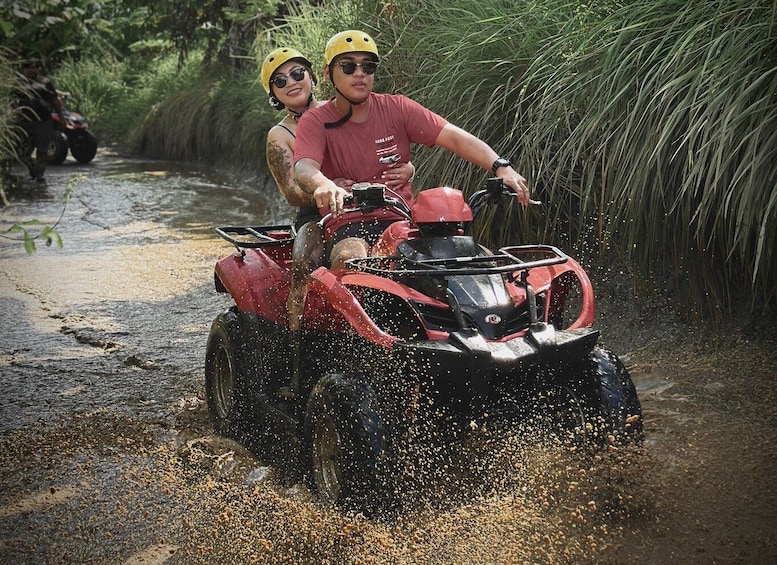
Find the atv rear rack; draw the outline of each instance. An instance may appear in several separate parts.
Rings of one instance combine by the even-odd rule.
[[[569,257],[556,247],[548,245],[525,245],[500,248],[497,254],[492,255],[416,260],[404,257],[371,257],[347,260],[346,265],[356,270],[392,279],[411,277],[427,277],[507,274],[519,271],[527,272],[531,269],[566,263]],[[528,261],[519,258],[518,255],[525,255],[541,253],[551,256],[546,258]]]
[[[287,224],[283,225],[263,226],[252,227],[250,226],[224,226],[214,229],[218,235],[236,247],[239,251],[250,248],[259,248],[269,246],[279,246],[292,243],[296,236],[296,228],[292,225]]]

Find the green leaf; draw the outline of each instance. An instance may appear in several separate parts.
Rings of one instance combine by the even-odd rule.
[[[34,238],[27,232],[25,230],[24,245],[25,249],[28,255],[32,255],[36,251],[36,247],[34,242]]]
[[[0,29],[5,37],[11,37],[14,31],[14,27],[12,23],[8,21],[4,20],[0,20]]]
[[[57,231],[53,228],[47,226],[41,231],[40,237],[46,240],[46,245],[49,246],[52,242],[56,243],[58,249],[63,249],[63,243],[61,237]]]

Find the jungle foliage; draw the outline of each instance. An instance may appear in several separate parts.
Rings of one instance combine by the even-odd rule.
[[[538,3],[527,0],[366,0],[277,2],[273,0],[162,0],[151,6],[137,0],[39,2],[29,0],[12,3],[29,8],[57,5],[73,39],[45,43],[46,25],[17,32],[16,40],[58,47],[52,57],[57,82],[72,90],[97,128],[111,132],[147,154],[182,159],[231,160],[252,167],[262,167],[265,131],[278,119],[255,80],[263,54],[277,45],[292,45],[309,55],[319,69],[327,37],[351,26],[371,32],[382,52],[375,90],[405,93],[489,142],[527,177],[543,206],[498,212],[484,228],[485,235],[501,242],[540,240],[570,246],[596,260],[624,259],[646,289],[671,290],[692,314],[726,317],[742,305],[753,310],[775,304],[777,283],[777,5],[768,0],[602,0],[592,3],[566,0]],[[470,192],[483,183],[484,172],[440,150],[422,148],[413,156],[421,171],[417,188],[450,183]],[[8,35],[9,11],[0,9],[0,29]],[[79,17],[65,18],[65,7],[84,11]],[[318,97],[331,95],[328,86],[319,81]]]

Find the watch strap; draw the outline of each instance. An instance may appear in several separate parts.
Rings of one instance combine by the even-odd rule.
[[[496,159],[492,165],[492,171],[493,175],[496,175],[499,168],[511,166],[511,163],[507,159],[501,158]]]

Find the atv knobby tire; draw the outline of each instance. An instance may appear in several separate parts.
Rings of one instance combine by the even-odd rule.
[[[54,165],[60,165],[65,161],[68,151],[68,144],[67,137],[60,130],[55,130],[50,137],[47,149],[47,163]]]
[[[627,370],[618,357],[608,350],[598,347],[592,350],[584,361],[572,369],[565,379],[540,394],[539,403],[535,409],[540,422],[548,423],[566,439],[581,447],[585,445],[595,447],[614,445],[639,444],[643,438],[642,414],[635,387]]]
[[[216,431],[223,436],[238,439],[243,432],[245,409],[245,394],[244,351],[239,329],[239,319],[233,308],[217,316],[212,324],[207,344],[205,364],[205,383],[208,411]]]
[[[96,154],[98,146],[97,139],[91,131],[83,131],[72,133],[69,138],[70,151],[72,155],[79,163],[84,164],[91,162],[94,158]]]
[[[322,502],[345,509],[371,514],[380,508],[381,463],[385,446],[384,430],[378,413],[376,396],[370,387],[356,378],[337,374],[331,374],[321,378],[314,387],[308,400],[305,416],[305,439],[312,469],[312,485]]]
[[[609,350],[598,347],[591,351],[583,367],[581,378],[571,383],[571,392],[579,401],[579,410],[585,419],[585,434],[589,440],[598,445],[619,444],[639,444],[643,438],[643,428],[641,407],[636,393],[636,389],[626,368],[619,358]]]

